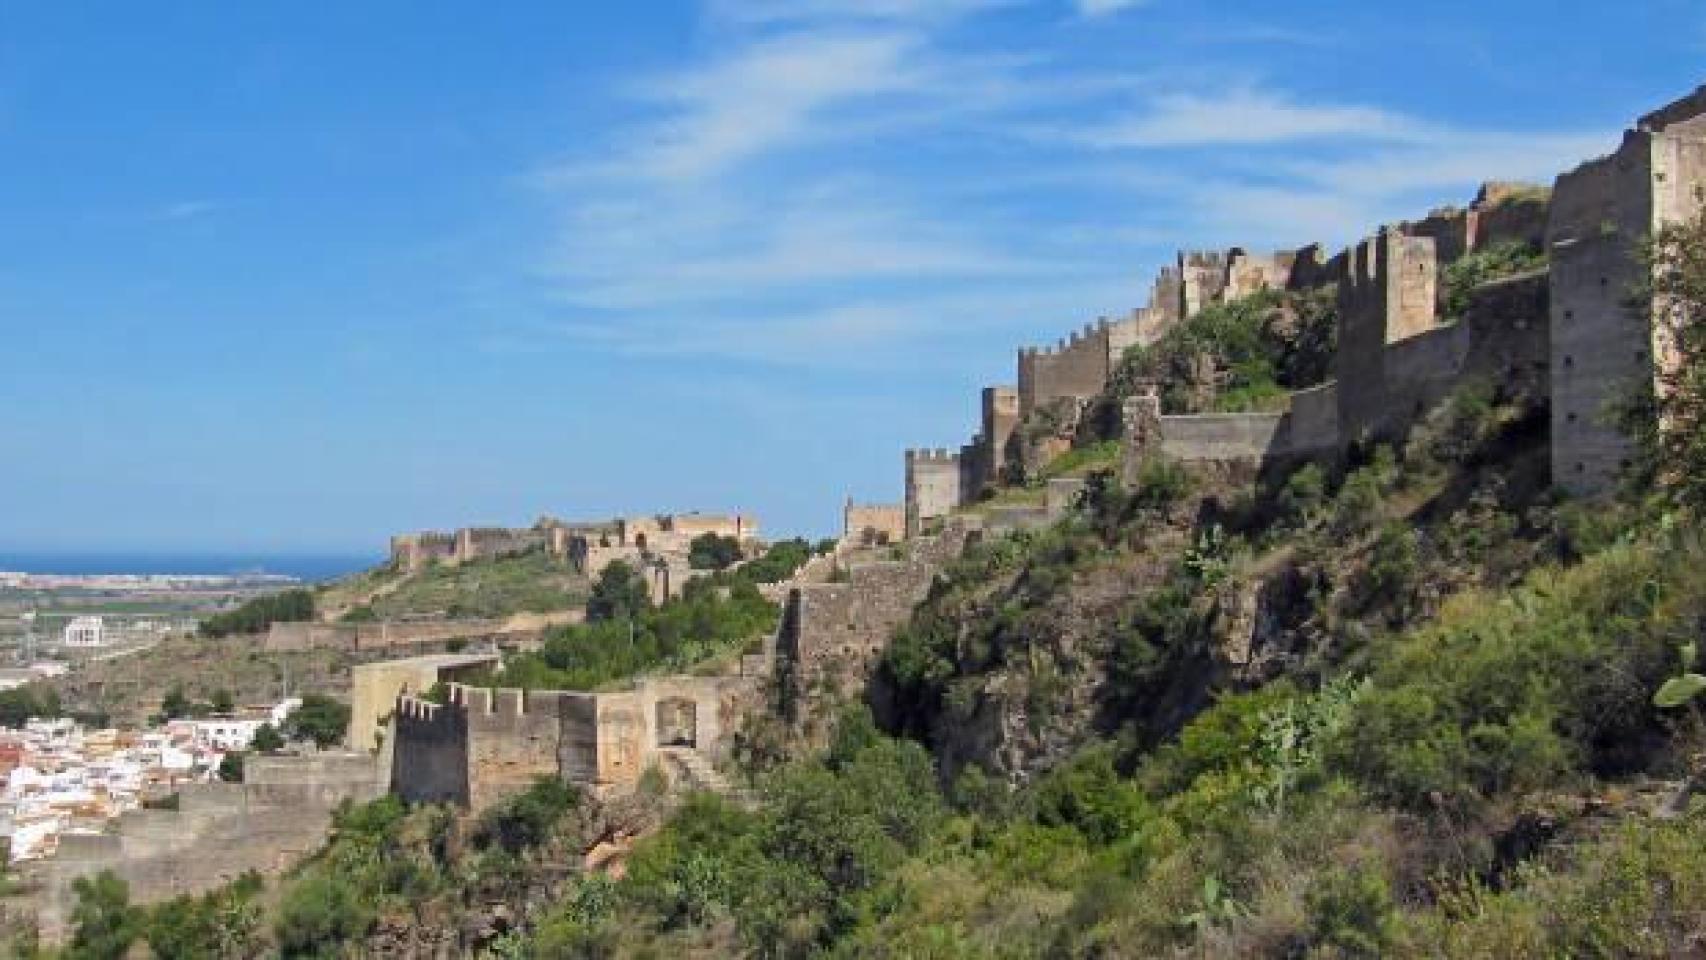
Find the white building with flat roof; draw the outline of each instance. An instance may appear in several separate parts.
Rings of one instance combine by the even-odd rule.
[[[62,640],[65,647],[100,647],[106,645],[106,632],[104,620],[99,616],[80,616],[71,620],[64,629]]]

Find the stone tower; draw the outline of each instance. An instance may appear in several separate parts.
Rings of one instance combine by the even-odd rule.
[[[1664,223],[1686,219],[1701,210],[1701,190],[1706,187],[1706,87],[1638,121],[1615,153],[1586,163],[1559,178],[1554,191],[1547,234],[1550,263],[1552,470],[1554,483],[1582,496],[1609,490],[1632,455],[1631,442],[1614,421],[1614,406],[1645,384],[1653,384],[1659,360],[1652,314],[1636,308],[1630,297],[1645,284],[1638,245]]]
[[[1339,426],[1345,442],[1381,434],[1392,411],[1387,394],[1387,346],[1429,331],[1436,327],[1437,270],[1434,240],[1387,228],[1349,250],[1338,291],[1340,320],[1335,369],[1338,385]]]

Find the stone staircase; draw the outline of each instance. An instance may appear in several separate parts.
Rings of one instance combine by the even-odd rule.
[[[747,789],[734,787],[714,766],[708,759],[694,749],[685,747],[661,748],[658,752],[670,767],[676,781],[695,789],[716,793],[745,808],[756,806],[756,798]]]

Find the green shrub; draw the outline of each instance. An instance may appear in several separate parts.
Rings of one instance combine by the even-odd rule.
[[[1572,570],[1539,572],[1507,599],[1472,593],[1447,604],[1436,627],[1416,632],[1384,648],[1371,687],[1333,747],[1334,764],[1362,782],[1376,796],[1414,809],[1469,803],[1509,790],[1553,784],[1589,765],[1615,764],[1621,752],[1652,729],[1655,719],[1648,698],[1663,678],[1670,656],[1659,615],[1664,569],[1651,551],[1617,547]]]
[[[364,936],[371,925],[374,915],[371,903],[366,903],[347,875],[313,868],[288,887],[279,906],[274,932],[282,957],[329,958],[343,955],[345,946]]]
[[[1469,303],[1472,291],[1482,284],[1544,268],[1548,262],[1544,250],[1538,250],[1521,241],[1511,240],[1470,252],[1442,268],[1438,293],[1440,316],[1450,319],[1462,317]]]
[[[1364,864],[1358,864],[1350,868],[1331,870],[1318,880],[1306,897],[1308,920],[1312,935],[1317,944],[1336,948],[1348,957],[1383,957],[1393,939],[1396,918],[1391,893],[1385,878],[1380,871]]]
[[[484,814],[474,834],[475,845],[484,847],[495,845],[513,855],[540,846],[563,817],[578,805],[580,798],[578,790],[556,777],[540,776],[526,790]]]
[[[251,634],[265,632],[274,622],[300,622],[314,619],[315,605],[313,593],[309,590],[298,589],[254,598],[227,612],[216,614],[202,621],[198,629],[203,637],[220,638],[236,634]]]

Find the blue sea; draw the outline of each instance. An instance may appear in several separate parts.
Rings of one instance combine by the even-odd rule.
[[[371,556],[290,555],[284,556],[246,555],[191,555],[81,554],[17,553],[0,552],[0,571],[63,575],[129,574],[154,575],[225,575],[262,573],[287,576],[309,582],[330,580],[372,567],[382,562],[384,558]]]

